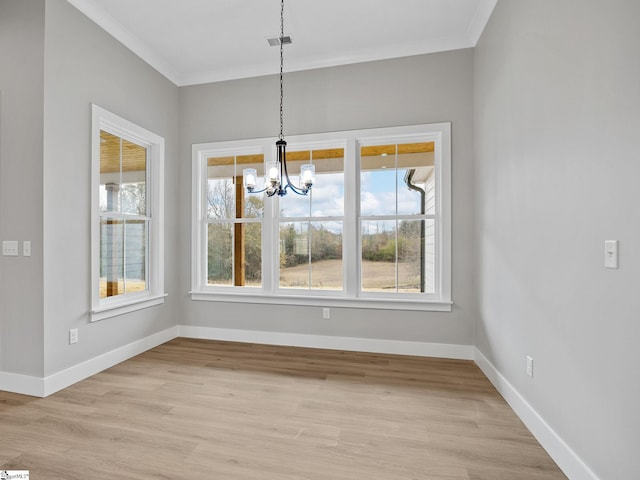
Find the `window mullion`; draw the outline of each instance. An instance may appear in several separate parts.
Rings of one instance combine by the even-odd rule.
[[[264,292],[267,294],[274,294],[277,283],[279,251],[279,238],[278,234],[279,222],[279,198],[272,198],[268,202],[266,195],[262,194],[265,200],[263,214],[262,257],[262,279]],[[273,160],[275,151],[273,146],[269,143],[265,142],[264,146],[265,166]]]
[[[359,289],[360,269],[359,255],[360,245],[359,197],[358,199],[359,186],[357,142],[354,136],[349,136],[346,143],[345,150],[344,173],[344,210],[343,233],[343,276],[346,295],[353,298],[357,297]]]

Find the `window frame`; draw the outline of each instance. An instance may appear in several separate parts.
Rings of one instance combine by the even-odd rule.
[[[190,292],[192,300],[316,306],[325,306],[451,312],[451,123],[446,123],[428,124],[290,136],[286,138],[289,150],[327,144],[344,143],[343,286],[343,290],[298,289],[279,288],[279,260],[279,222],[287,220],[279,216],[279,199],[273,197],[265,201],[262,234],[262,287],[211,286],[206,284],[206,235],[203,197],[206,193],[206,164],[208,156],[217,155],[222,151],[235,152],[262,146],[265,164],[275,157],[275,139],[267,138],[192,144],[192,288]],[[417,293],[398,293],[362,292],[360,281],[361,252],[360,205],[360,145],[374,143],[378,141],[391,141],[395,143],[407,143],[419,141],[435,141],[434,160],[436,181],[435,294]],[[313,188],[322,188],[320,180]]]
[[[91,140],[92,144],[91,219],[91,300],[90,321],[93,322],[161,304],[166,296],[164,286],[164,138],[92,103],[92,119]],[[103,215],[100,211],[100,131],[104,131],[145,148],[147,152],[145,193],[146,205],[145,220],[148,224],[148,238],[146,247],[145,270],[148,289],[138,292],[133,292],[106,298],[100,298],[100,281],[101,247],[100,220]],[[124,219],[130,218],[123,214],[118,214]],[[132,214],[131,220],[140,219]]]

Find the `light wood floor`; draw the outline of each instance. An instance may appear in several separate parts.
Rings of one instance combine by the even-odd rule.
[[[383,480],[432,479],[543,480],[566,478],[502,399],[473,362],[241,344],[187,339],[176,339],[44,399],[0,392],[0,469],[29,470],[32,480],[173,479]]]

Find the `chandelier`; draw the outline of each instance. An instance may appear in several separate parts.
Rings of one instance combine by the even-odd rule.
[[[277,156],[276,161],[268,163],[265,173],[265,187],[256,191],[257,181],[257,172],[255,168],[247,168],[243,170],[243,183],[248,193],[260,193],[265,192],[268,197],[276,195],[285,197],[288,189],[299,195],[307,195],[315,181],[315,166],[311,164],[300,165],[300,173],[299,186],[295,187],[290,178],[286,161],[286,143],[283,133],[283,101],[284,97],[283,70],[284,63],[283,54],[283,47],[285,43],[291,43],[290,37],[284,37],[284,0],[281,0],[280,25],[280,36],[278,40],[280,47],[280,130],[279,137],[276,143]]]

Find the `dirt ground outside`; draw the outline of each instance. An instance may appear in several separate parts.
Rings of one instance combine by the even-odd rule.
[[[369,291],[391,292],[395,291],[396,277],[395,264],[390,262],[382,262],[362,261],[362,270],[364,282],[363,289]],[[332,289],[341,290],[343,285],[343,266],[341,260],[322,260],[311,264],[311,280],[313,288]],[[307,264],[291,267],[281,269],[280,278],[280,286],[284,288],[309,288],[309,273]],[[420,292],[420,273],[418,264],[398,263],[398,274],[399,292]]]

